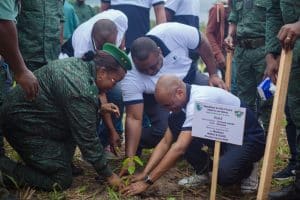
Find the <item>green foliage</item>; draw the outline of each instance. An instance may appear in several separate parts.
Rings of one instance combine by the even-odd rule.
[[[114,189],[110,187],[107,187],[107,191],[109,199],[112,200],[120,200],[121,198],[120,199],[120,194],[114,191]]]
[[[49,197],[50,200],[66,200],[66,196],[65,195],[62,191],[62,189],[60,185],[56,183],[53,186],[53,191],[49,193],[48,197]]]
[[[167,197],[167,199],[165,200],[176,200],[176,198],[174,197]]]
[[[142,161],[138,156],[133,156],[135,157],[131,157],[127,158],[124,160],[122,166],[123,164],[123,167],[128,169],[128,172],[130,175],[134,174],[134,173],[136,169],[135,165],[130,165],[130,164],[135,162],[136,163],[141,166],[143,166],[143,162]]]
[[[77,190],[78,193],[80,194],[84,194],[87,190],[87,186],[83,185],[84,186],[80,186]]]

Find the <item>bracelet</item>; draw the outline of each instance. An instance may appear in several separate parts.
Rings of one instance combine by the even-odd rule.
[[[154,183],[149,175],[147,175],[144,180],[145,183],[149,185],[153,185],[153,183]]]

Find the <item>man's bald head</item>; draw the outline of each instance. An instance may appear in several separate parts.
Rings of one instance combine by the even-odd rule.
[[[155,42],[151,39],[147,37],[140,37],[135,40],[134,40],[130,49],[131,51],[131,55],[133,59],[136,59],[140,61],[147,59],[150,54],[151,53],[155,52],[159,52],[159,49]]]
[[[117,27],[114,22],[108,19],[99,19],[94,25],[92,31],[92,37],[98,50],[101,50],[104,43],[108,42],[111,43],[115,44],[118,32]]]
[[[181,107],[185,101],[186,97],[186,89],[185,84],[182,80],[177,77],[173,75],[164,75],[159,78],[159,79],[156,85],[155,92],[155,97],[158,103],[172,111],[181,109]]]

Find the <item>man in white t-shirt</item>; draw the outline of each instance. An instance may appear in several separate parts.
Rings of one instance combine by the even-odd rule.
[[[181,1],[175,0],[167,0],[165,4],[165,9],[167,21],[172,22],[177,22],[192,26],[193,26],[199,29],[199,24],[200,26],[199,20],[200,4],[200,0],[192,0],[194,1],[188,0],[179,0]]]
[[[126,52],[129,52],[132,42],[139,37],[144,36],[150,29],[150,8],[153,7],[156,18],[156,25],[166,22],[166,16],[164,8],[164,0],[101,0],[102,4],[101,5],[101,10],[105,10],[109,8],[119,10],[123,12],[128,18],[128,30],[126,33]]]
[[[67,54],[69,58],[73,56],[76,57],[83,57],[83,55],[89,51],[94,51],[97,49],[101,49],[103,44],[106,42],[112,43],[119,47],[124,48],[125,41],[124,36],[126,31],[128,27],[128,20],[125,14],[117,10],[110,9],[100,13],[96,15],[76,28],[71,38],[63,45],[62,49],[62,53]],[[107,20],[114,24],[115,28],[110,27],[107,22],[103,24],[105,20]]]
[[[155,97],[158,103],[166,108],[170,111],[168,128],[164,136],[160,142],[155,148],[143,172],[135,176],[132,181],[134,182],[122,191],[126,196],[134,195],[144,191],[164,174],[168,170],[175,165],[176,161],[188,151],[193,152],[193,161],[192,166],[198,169],[209,171],[209,162],[211,162],[210,155],[206,152],[202,150],[203,145],[207,145],[213,149],[213,142],[205,139],[192,137],[192,124],[194,113],[195,101],[202,101],[232,106],[242,106],[239,98],[228,92],[219,88],[204,86],[190,85],[185,83],[179,78],[175,76],[166,75],[160,77],[156,85],[155,93]],[[254,163],[261,159],[264,153],[265,141],[264,131],[254,114],[250,109],[247,108],[243,141],[243,145],[235,145],[227,143],[222,143],[222,147],[218,173],[218,184],[226,186],[239,183],[250,175],[253,167]]]
[[[193,27],[178,23],[164,23],[158,25],[148,32],[146,37],[142,37],[135,40],[131,47],[131,55],[134,65],[133,69],[127,74],[121,84],[123,99],[126,109],[125,133],[126,141],[126,156],[131,157],[135,155],[139,146],[139,153],[142,148],[153,148],[160,140],[165,132],[167,125],[168,111],[157,104],[153,96],[156,83],[160,76],[166,74],[173,74],[189,83],[204,85],[208,84],[222,88],[226,88],[224,82],[220,79],[216,73],[216,64],[209,44],[205,36]],[[190,49],[196,49],[199,55],[207,66],[210,77],[200,74],[197,68],[191,66],[192,61],[188,54]],[[144,110],[151,123],[151,127],[142,128],[141,123]],[[126,172],[123,167],[121,175]]]

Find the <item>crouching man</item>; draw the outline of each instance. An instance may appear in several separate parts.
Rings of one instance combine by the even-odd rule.
[[[138,194],[144,191],[174,165],[179,158],[186,153],[193,154],[193,167],[204,170],[209,168],[210,157],[206,152],[202,151],[201,146],[206,145],[213,148],[213,142],[208,140],[192,137],[192,131],[193,111],[195,106],[195,102],[199,100],[214,103],[222,104],[232,106],[242,106],[239,98],[226,91],[219,88],[204,86],[188,85],[181,80],[174,76],[170,76],[164,75],[158,81],[155,90],[155,97],[158,103],[165,107],[172,112],[169,117],[168,128],[164,136],[160,142],[155,148],[143,172],[135,176],[132,184],[122,190],[122,193],[126,195],[133,195]],[[247,108],[243,144],[242,146],[223,143],[222,147],[218,173],[218,184],[226,186],[241,182],[244,179],[250,176],[254,163],[260,160],[264,153],[265,141],[264,131],[260,125],[253,112]]]

